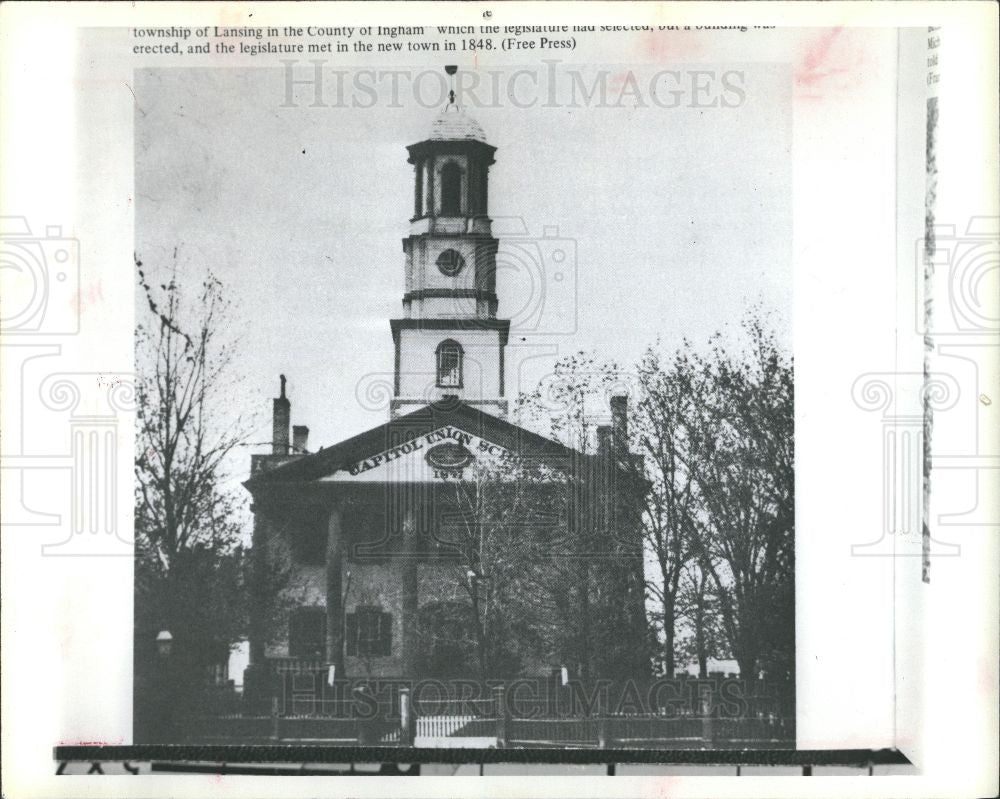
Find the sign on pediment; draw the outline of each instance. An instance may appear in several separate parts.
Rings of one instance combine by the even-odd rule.
[[[337,472],[322,479],[328,481],[428,481],[469,478],[473,469],[503,469],[505,461],[509,462],[510,451],[495,443],[453,426],[447,426],[421,435],[403,443],[353,462]]]

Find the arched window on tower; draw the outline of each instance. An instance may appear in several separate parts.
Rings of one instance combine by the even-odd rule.
[[[439,344],[436,351],[437,363],[437,387],[460,388],[462,384],[462,369],[463,351],[458,342],[448,339]]]
[[[441,216],[457,216],[461,214],[461,169],[457,163],[450,161],[441,168]]]

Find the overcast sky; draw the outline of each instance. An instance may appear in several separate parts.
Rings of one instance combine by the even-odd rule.
[[[286,77],[281,69],[159,69],[136,73],[136,251],[152,271],[168,266],[175,246],[181,275],[195,283],[209,266],[223,282],[235,306],[246,397],[233,399],[259,411],[259,441],[270,438],[270,397],[277,395],[279,372],[288,375],[293,423],[311,427],[310,449],[327,446],[386,420],[387,411],[357,397],[375,379],[391,379],[393,348],[387,319],[402,315],[403,255],[400,243],[412,214],[413,176],[404,147],[423,138],[438,109],[423,107],[404,92],[399,106],[309,108],[310,94],[296,108],[284,107]],[[788,339],[791,322],[791,85],[788,67],[776,64],[736,65],[744,72],[745,100],[736,108],[657,107],[573,108],[561,87],[557,107],[518,108],[506,101],[471,111],[498,150],[490,179],[490,212],[500,239],[499,316],[533,320],[527,328],[515,323],[508,352],[507,396],[532,387],[559,355],[586,348],[630,364],[658,337],[671,348],[685,336],[699,343],[726,324],[737,324],[748,303],[759,300],[776,313],[780,333]],[[560,284],[550,282],[541,315],[524,266],[546,228],[557,229],[562,245],[540,244],[544,255],[565,247],[574,268]],[[643,88],[649,69],[633,67]],[[630,67],[616,65],[618,77]]]

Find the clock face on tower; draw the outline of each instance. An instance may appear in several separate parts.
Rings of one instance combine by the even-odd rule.
[[[451,249],[447,249],[440,254],[436,261],[436,265],[443,274],[450,277],[456,276],[463,268],[465,264],[464,260],[460,254],[455,250]]]

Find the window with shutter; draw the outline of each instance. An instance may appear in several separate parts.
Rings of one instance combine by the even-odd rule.
[[[346,621],[347,654],[361,656],[384,656],[391,655],[392,641],[392,615],[377,607],[367,606],[358,606],[353,613],[347,614]]]
[[[289,627],[288,648],[290,657],[313,659],[323,657],[325,650],[325,622],[326,618],[325,609],[321,607],[302,607],[292,611],[289,618]]]

